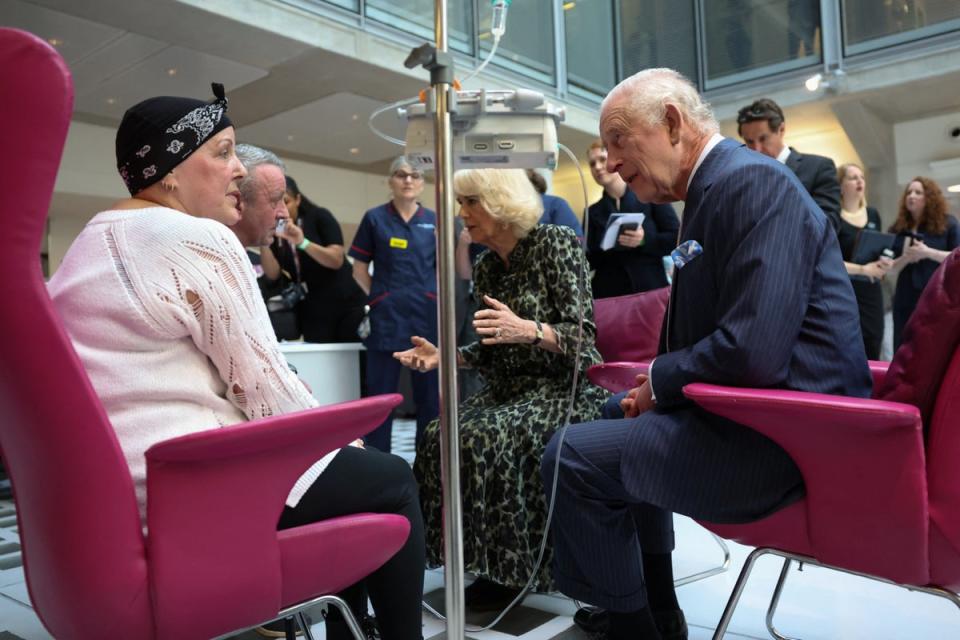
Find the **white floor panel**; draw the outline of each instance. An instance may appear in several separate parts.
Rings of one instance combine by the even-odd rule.
[[[948,601],[884,584],[815,567],[805,567],[802,572],[791,571],[776,620],[779,630],[789,636],[806,640],[957,640],[960,636],[960,611]],[[710,638],[749,549],[730,542],[733,564],[728,572],[679,588],[678,595],[690,626],[690,640],[705,640]],[[766,608],[780,569],[780,562],[767,556],[758,562],[732,623],[728,639],[769,639],[764,623]],[[27,593],[21,568],[0,571],[0,640],[51,640],[32,611],[26,604]],[[524,602],[525,607],[555,614],[538,627],[519,636],[493,631],[467,633],[477,640],[583,640],[587,637],[572,624],[573,603],[565,598],[549,595],[533,595]],[[706,531],[687,518],[676,517],[677,549],[674,555],[675,575],[679,577],[716,566],[722,558],[720,550]],[[424,639],[443,638],[444,622],[424,613]],[[433,591],[443,584],[442,570],[432,570],[425,573],[425,592]],[[317,638],[324,638],[323,623],[313,626]]]

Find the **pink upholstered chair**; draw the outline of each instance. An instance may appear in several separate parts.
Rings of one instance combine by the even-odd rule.
[[[613,392],[619,392],[634,387],[637,373],[646,373],[650,363],[657,354],[662,323],[670,295],[670,287],[622,296],[594,300],[594,316],[597,329],[596,345],[605,361],[588,369],[588,378],[595,384]],[[730,566],[730,550],[724,540],[715,534],[711,535],[722,551],[723,559],[719,566],[676,579],[675,584],[679,586],[725,572]]]
[[[616,393],[633,387],[637,373],[645,373],[649,364],[656,355],[658,350],[661,326],[670,294],[670,287],[622,296],[594,300],[594,315],[597,328],[596,345],[604,360],[604,364],[592,367],[588,371],[588,378],[595,384]]]
[[[904,332],[904,340],[884,376],[881,365],[873,365],[876,383],[872,399],[856,399],[808,393],[729,388],[703,384],[687,385],[685,394],[705,409],[754,428],[777,442],[789,453],[802,472],[807,489],[805,499],[758,522],[742,525],[704,525],[718,534],[758,548],[750,554],[713,637],[722,638],[756,559],[769,554],[785,559],[767,616],[768,629],[774,634],[773,618],[791,562],[808,563],[901,585],[909,589],[943,597],[960,606],[960,476],[960,250],[955,250],[934,274]]]
[[[148,534],[141,527],[131,477],[112,429],[46,293],[40,265],[40,244],[71,113],[73,91],[70,75],[58,54],[42,40],[23,32],[0,27],[0,135],[5,151],[0,156],[0,274],[0,297],[5,303],[0,319],[0,444],[13,485],[27,582],[34,607],[46,628],[57,638],[201,639],[213,637],[292,613],[294,607],[312,599],[343,603],[327,597],[378,568],[400,548],[409,534],[408,520],[398,515],[357,514],[278,532],[276,525],[288,491],[299,475],[322,455],[376,427],[401,398],[393,394],[194,434],[158,444],[148,451]],[[356,638],[363,638],[350,615]]]

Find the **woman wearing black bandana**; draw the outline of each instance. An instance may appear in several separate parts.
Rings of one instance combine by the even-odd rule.
[[[141,516],[145,520],[146,489],[144,452],[155,443],[189,433],[313,407],[318,404],[287,367],[277,344],[250,264],[238,239],[226,226],[238,222],[239,182],[246,172],[234,153],[235,136],[222,86],[214,85],[217,99],[210,103],[186,98],[160,97],[144,101],[127,110],[116,137],[117,166],[131,196],[93,217],[70,248],[49,284],[51,296],[111,421],[133,477]],[[293,485],[278,523],[280,530],[357,512],[399,513],[409,519],[412,531],[403,549],[364,581],[380,622],[383,639],[414,640],[422,638],[420,610],[424,562],[423,529],[416,488],[409,466],[399,457],[347,446],[320,459]],[[360,584],[342,593],[357,613],[365,610]],[[327,638],[350,637],[342,621],[338,628],[328,627]]]

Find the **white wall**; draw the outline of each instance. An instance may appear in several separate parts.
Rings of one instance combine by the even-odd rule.
[[[51,204],[48,249],[51,273],[57,268],[66,250],[86,223],[97,212],[128,195],[115,168],[114,138],[116,129],[81,122],[72,121]],[[302,191],[314,202],[331,210],[342,225],[345,245],[349,246],[363,213],[368,209],[386,202],[389,198],[387,177],[284,158],[289,174],[295,178]],[[421,198],[425,206],[432,208],[435,197],[433,184],[427,183]]]

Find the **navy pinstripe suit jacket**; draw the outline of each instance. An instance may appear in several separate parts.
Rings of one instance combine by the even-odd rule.
[[[869,396],[872,383],[861,338],[858,309],[835,234],[824,214],[789,168],[730,140],[721,141],[707,156],[693,178],[686,199],[680,241],[697,240],[704,252],[675,272],[671,299],[661,334],[660,353],[653,366],[652,379],[659,409],[668,409],[684,404],[683,385],[698,381],[732,386],[778,388],[863,397]]]

